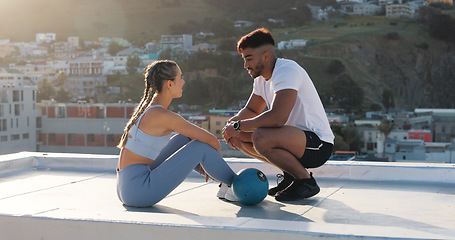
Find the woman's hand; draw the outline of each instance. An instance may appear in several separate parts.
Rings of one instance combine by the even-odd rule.
[[[209,179],[216,181],[215,179],[205,172],[205,171],[202,166],[201,164],[199,167],[199,173],[200,175],[204,175],[205,173],[205,180],[207,183]]]

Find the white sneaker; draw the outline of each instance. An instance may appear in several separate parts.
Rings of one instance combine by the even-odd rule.
[[[217,197],[220,199],[224,199],[230,202],[234,202],[238,201],[233,192],[232,188],[227,186],[226,184],[222,183],[220,184],[220,188],[217,194]]]
[[[220,199],[224,199],[227,191],[228,191],[229,187],[226,184],[222,183],[219,186],[219,191],[217,193],[217,197]]]
[[[228,189],[226,193],[224,198],[226,198],[224,199],[230,202],[234,202],[238,201],[234,193],[233,192],[232,187],[228,187]]]

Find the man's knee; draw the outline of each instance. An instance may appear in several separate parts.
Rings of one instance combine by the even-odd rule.
[[[252,139],[253,145],[257,150],[261,152],[270,147],[269,144],[270,143],[269,138],[272,137],[268,134],[266,134],[266,132],[264,129],[260,128],[254,131],[252,135]]]

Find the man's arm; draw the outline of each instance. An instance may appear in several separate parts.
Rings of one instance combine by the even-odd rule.
[[[297,97],[297,91],[292,89],[285,89],[279,91],[275,93],[275,97],[272,103],[271,109],[268,110],[259,114],[254,117],[241,120],[240,130],[244,132],[252,132],[258,128],[263,127],[282,127],[287,121],[296,101]],[[262,98],[260,98],[263,102]]]
[[[228,123],[240,120],[248,119],[253,118],[257,116],[262,113],[266,106],[266,102],[259,96],[252,93],[244,108],[241,109],[235,116],[228,120]]]

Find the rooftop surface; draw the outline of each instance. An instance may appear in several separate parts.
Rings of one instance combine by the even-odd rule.
[[[202,177],[193,174],[169,195],[155,206],[147,208],[133,208],[122,205],[116,194],[116,169],[117,156],[107,155],[41,153],[25,152],[0,156],[0,239],[167,239],[365,239],[455,239],[455,164],[417,163],[340,162],[332,161],[312,171],[322,191],[314,197],[296,202],[279,202],[269,196],[258,205],[250,206],[224,201],[217,198],[218,185],[215,181],[206,183]],[[235,171],[249,167],[255,167],[267,174],[270,186],[275,186],[277,169],[253,159],[243,158],[224,158]]]

